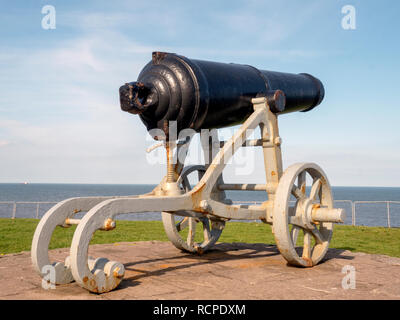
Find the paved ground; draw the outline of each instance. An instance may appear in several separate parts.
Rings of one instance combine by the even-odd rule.
[[[181,252],[167,242],[152,242],[147,242],[94,245],[90,247],[89,254],[95,257],[104,257],[124,263],[126,269],[125,278],[117,289],[111,292],[99,295],[89,293],[75,283],[59,286],[53,290],[45,290],[41,288],[41,279],[32,269],[29,252],[0,256],[0,299],[252,299],[400,299],[400,259],[381,255],[372,255],[334,249],[330,249],[324,262],[312,268],[306,269],[288,266],[277,250],[275,246],[260,244],[217,244],[214,250],[201,256],[192,255]],[[346,265],[354,266],[356,271],[356,288],[345,290],[341,287],[344,275],[341,269]],[[51,250],[51,258],[56,259],[66,257],[68,249]]]

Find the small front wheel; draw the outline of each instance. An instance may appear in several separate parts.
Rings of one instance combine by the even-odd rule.
[[[194,253],[203,253],[214,245],[218,240],[225,226],[225,222],[217,219],[210,219],[206,217],[183,217],[167,212],[162,212],[162,218],[164,229],[169,239],[173,244],[177,248],[184,251]],[[178,180],[178,183],[185,192],[189,192],[191,188],[188,177],[192,173],[197,172],[197,179],[200,180],[207,169],[202,165],[193,165],[184,168]],[[197,242],[195,240],[196,231],[198,232],[199,226],[201,229],[202,237],[201,241]]]

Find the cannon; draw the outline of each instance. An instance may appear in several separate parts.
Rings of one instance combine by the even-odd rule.
[[[175,248],[196,254],[203,254],[217,242],[228,220],[258,220],[271,225],[278,249],[289,264],[301,267],[312,267],[319,263],[327,252],[332,235],[334,223],[343,223],[345,219],[345,210],[334,207],[332,192],[327,176],[316,163],[295,163],[283,171],[281,148],[282,142],[278,128],[278,115],[299,111],[307,112],[321,103],[324,96],[324,87],[318,79],[308,74],[292,74],[260,70],[252,66],[195,60],[171,53],[154,52],[151,60],[143,69],[135,82],[126,83],[120,87],[120,105],[123,111],[139,115],[149,132],[157,142],[149,151],[157,147],[165,147],[167,158],[166,175],[152,191],[146,194],[130,196],[79,197],[64,200],[52,207],[41,219],[33,237],[31,253],[34,268],[41,275],[50,265],[54,271],[53,279],[46,279],[54,284],[64,284],[74,281],[91,292],[100,293],[111,291],[119,285],[125,273],[123,264],[103,258],[88,257],[88,249],[91,236],[98,230],[108,231],[116,228],[115,216],[128,213],[161,212],[165,232]],[[238,148],[261,147],[263,152],[265,172],[265,184],[225,183],[223,179],[223,169]],[[51,236],[57,226],[67,227],[77,224],[71,244],[70,253],[65,262],[50,263],[48,253]],[[225,190],[256,190],[265,192],[265,201],[259,205],[237,204],[227,197]],[[198,132],[201,136],[201,145],[204,151],[205,165],[184,166],[190,142]],[[217,128],[242,124],[228,141],[219,141]],[[260,128],[260,139],[250,139],[248,134]],[[80,220],[74,216],[79,212],[87,212]],[[197,178],[195,185],[189,181],[194,174]],[[194,236],[200,228],[200,240]]]
[[[180,55],[154,52],[152,56],[152,61],[147,64],[140,73],[136,82],[128,83],[120,88],[121,109],[134,114],[139,114],[148,130],[156,128],[163,129],[165,121],[176,121],[178,130],[186,128],[192,128],[197,131],[203,129],[220,128],[241,123],[249,117],[253,112],[252,98],[263,96],[267,98],[271,111],[275,113],[287,113],[297,111],[309,111],[319,104],[324,96],[324,89],[322,83],[314,77],[308,74],[292,74],[259,70],[254,67],[246,65],[221,63],[189,59]]]

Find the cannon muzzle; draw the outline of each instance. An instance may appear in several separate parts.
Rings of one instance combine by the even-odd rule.
[[[324,88],[320,80],[306,73],[294,74],[261,70],[248,65],[215,62],[190,59],[173,53],[153,52],[151,61],[141,71],[136,82],[127,83],[120,87],[120,101],[122,110],[139,115],[149,131],[154,128],[164,129],[167,121],[176,121],[178,130],[189,128],[196,130],[218,128],[239,124],[245,121],[253,111],[252,98],[266,96],[272,112],[279,114],[300,111],[308,111],[320,104],[324,96]]]

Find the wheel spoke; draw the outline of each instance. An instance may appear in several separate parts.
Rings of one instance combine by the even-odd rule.
[[[302,258],[309,259],[311,259],[312,240],[312,237],[310,232],[306,231],[304,231],[304,236],[303,251]]]
[[[305,196],[301,191],[296,185],[293,185],[291,192],[292,195],[298,200],[304,198]]]
[[[291,232],[291,237],[294,247],[296,247],[296,243],[297,243],[298,236],[300,229],[300,227],[293,225]]]
[[[311,234],[312,234],[316,241],[316,243],[321,244],[324,242],[323,237],[319,230],[318,229],[316,225],[313,230],[310,230]]]
[[[305,228],[304,224],[300,216],[293,216],[289,217],[289,224],[292,224],[293,226],[302,227],[300,228]]]
[[[193,245],[195,236],[196,229],[196,225],[197,223],[194,218],[189,218],[189,230],[187,238],[187,244],[191,246]]]
[[[198,180],[200,181],[201,180],[205,173],[204,171],[200,171],[199,169],[198,174]]]
[[[186,175],[184,178],[183,176],[182,184],[184,188],[185,191],[188,192],[192,190],[192,188]]]
[[[181,221],[176,224],[176,228],[178,232],[182,231],[184,229],[188,226],[189,218],[190,217],[186,217],[181,220]]]
[[[291,206],[293,207],[289,207],[288,210],[288,216],[291,217],[296,215],[296,206]]]
[[[314,181],[310,192],[310,199],[314,201],[319,193],[321,188],[322,182],[320,178]]]
[[[208,217],[203,220],[202,218],[203,227],[204,241],[206,242],[210,240],[212,236],[211,233],[210,225]]]
[[[298,187],[303,195],[305,196],[306,186],[306,171],[303,171],[299,174],[298,179]]]

